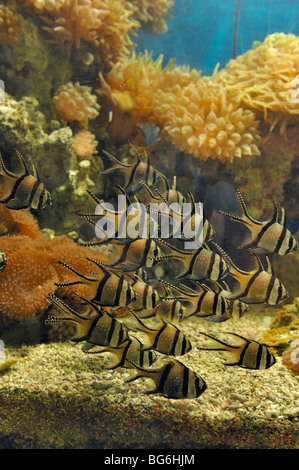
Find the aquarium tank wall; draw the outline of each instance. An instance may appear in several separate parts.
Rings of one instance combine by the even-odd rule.
[[[298,287],[299,261],[299,6],[294,0],[233,1],[165,0],[1,0],[0,6],[0,448],[93,448],[120,451],[103,455],[104,464],[126,464],[121,450],[159,450],[159,462],[174,463],[172,449],[186,450],[179,463],[199,462],[198,449],[273,448],[298,449],[299,296]]]

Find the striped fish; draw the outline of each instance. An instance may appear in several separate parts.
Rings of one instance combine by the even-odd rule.
[[[30,174],[23,156],[17,149],[16,152],[22,167],[21,173],[14,173],[8,170],[5,165],[1,153],[0,156],[0,203],[5,203],[8,208],[16,210],[27,208],[39,210],[44,208],[48,205],[52,204],[50,194],[41,181],[40,181],[35,168],[33,168],[33,175]]]
[[[5,255],[1,250],[0,252],[0,272],[2,272],[5,268],[7,263],[7,259]]]
[[[183,304],[185,308],[185,315],[180,319],[183,321],[194,315],[199,317],[208,319],[215,322],[221,322],[230,318],[229,312],[230,304],[228,300],[219,292],[214,291],[204,284],[197,284],[197,290],[195,291],[188,286],[183,285],[170,287],[178,294],[178,298]]]
[[[251,234],[250,241],[239,247],[240,249],[249,248],[257,254],[270,254],[275,253],[281,255],[285,255],[297,250],[298,246],[296,241],[290,230],[287,229],[287,223],[285,210],[282,208],[282,213],[280,222],[279,223],[278,209],[274,201],[274,209],[272,217],[270,220],[261,222],[254,219],[249,215],[244,201],[238,189],[237,188],[236,193],[243,212],[242,216],[238,216],[219,211],[221,213],[227,216],[234,221],[242,223],[250,230]]]
[[[136,159],[135,163],[131,164],[124,164],[118,160],[107,151],[103,150],[103,153],[113,162],[113,166],[110,168],[102,171],[101,170],[99,174],[108,175],[115,171],[120,170],[124,175],[125,179],[124,190],[129,188],[133,192],[137,192],[143,187],[139,180],[144,180],[148,186],[153,186],[159,182],[163,181],[163,185],[167,188],[168,183],[166,177],[159,171],[154,168],[150,163],[147,153],[145,153],[146,159],[145,163],[142,161],[138,152],[133,148],[135,152]]]
[[[161,318],[162,324],[158,329],[150,328],[143,323],[133,312],[131,312],[137,321],[136,329],[143,332],[147,335],[149,341],[149,345],[146,349],[153,349],[163,354],[176,356],[180,356],[185,354],[189,352],[192,348],[191,342],[179,328],[175,325]]]
[[[228,272],[228,267],[224,259],[212,250],[205,244],[201,245],[198,249],[189,251],[180,249],[171,245],[164,240],[160,239],[159,240],[162,244],[170,249],[172,253],[153,258],[156,261],[160,261],[168,259],[175,259],[180,260],[181,264],[175,277],[177,280],[186,277],[192,280],[201,280],[205,279],[218,280],[225,276]]]
[[[135,365],[136,370],[136,375],[125,382],[131,382],[139,378],[144,377],[152,379],[155,382],[156,388],[146,392],[147,394],[160,393],[164,396],[175,399],[193,399],[198,397],[207,389],[207,385],[205,381],[193,371],[177,360],[173,359],[158,369],[145,369]]]
[[[78,276],[82,280],[65,283],[54,283],[59,287],[63,287],[81,284],[85,284],[90,287],[92,294],[92,301],[96,304],[109,307],[123,307],[127,306],[137,298],[136,293],[130,283],[126,280],[124,275],[119,275],[114,272],[109,271],[99,262],[88,257],[87,259],[96,265],[100,270],[98,277],[89,277],[80,273],[62,261],[58,261],[58,263],[65,267]]]
[[[136,365],[140,367],[149,367],[157,360],[157,356],[155,352],[151,350],[147,350],[143,349],[143,345],[140,340],[134,337],[128,337],[125,342],[120,345],[116,347],[107,346],[103,348],[87,342],[83,345],[82,350],[87,353],[100,353],[109,352],[116,356],[117,362],[111,365],[108,369],[115,369],[119,367],[131,368]]]
[[[208,348],[197,348],[201,350],[224,351],[228,351],[234,356],[235,360],[234,362],[224,363],[224,365],[235,366],[239,366],[243,368],[263,370],[267,369],[276,363],[276,359],[266,346],[261,344],[256,341],[246,339],[246,338],[235,333],[226,332],[242,340],[239,345],[231,345],[225,342],[219,340],[203,332],[198,333],[207,337],[220,346]]]
[[[220,293],[229,303],[229,308],[227,313],[229,317],[230,318],[234,317],[235,318],[240,318],[249,310],[249,306],[244,302],[240,299],[232,300],[228,297],[230,297],[232,292],[231,291],[226,282],[222,280],[221,283],[220,283],[216,281],[212,281],[213,289],[216,292]]]
[[[49,297],[51,301],[63,311],[68,316],[64,317],[58,317],[58,321],[71,321],[76,323],[77,329],[76,333],[72,340],[76,342],[87,341],[92,344],[103,346],[109,346],[116,347],[127,341],[128,335],[126,327],[111,315],[100,308],[92,302],[80,297],[83,301],[90,304],[93,308],[92,314],[88,316],[83,316],[81,315],[66,304],[60,299],[54,295],[50,295]]]
[[[100,245],[109,243],[108,248],[110,254],[111,264],[102,264],[107,267],[118,268],[125,272],[130,272],[138,270],[141,266],[152,267],[154,263],[153,258],[161,255],[162,253],[160,248],[154,239],[146,238],[130,239],[123,242],[117,239],[107,240],[103,242],[97,243],[84,244],[84,246],[88,246],[96,244]]]
[[[137,297],[131,304],[130,307],[135,311],[144,311],[148,314],[153,313],[157,308],[161,301],[158,291],[149,284],[136,276],[132,278],[134,279],[131,285],[136,293]]]
[[[275,277],[274,272],[268,257],[266,257],[266,261],[267,265],[265,270],[259,258],[255,255],[256,268],[251,271],[244,271],[237,267],[223,249],[218,246],[218,248],[222,255],[226,260],[230,267],[229,273],[233,278],[237,280],[239,284],[239,288],[233,290],[231,294],[227,296],[228,299],[233,300],[240,299],[247,303],[265,303],[271,305],[276,305],[280,303],[288,297],[288,294],[285,288],[277,277]]]

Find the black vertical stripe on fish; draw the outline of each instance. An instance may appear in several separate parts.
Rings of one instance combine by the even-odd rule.
[[[194,254],[191,259],[188,270],[187,271],[185,274],[186,278],[188,275],[192,275],[193,268],[196,261],[196,259],[199,254],[202,250],[202,247],[200,247]]]
[[[237,365],[243,365],[244,363],[244,359],[246,355],[247,349],[249,348],[250,344],[251,343],[247,341],[247,342],[243,348],[241,352],[239,360],[236,364]]]
[[[142,259],[140,263],[141,266],[145,266],[146,265],[146,261],[151,247],[152,239],[150,238],[149,237],[146,241],[145,247],[143,251],[143,254]]]
[[[169,353],[170,355],[174,355],[176,347],[178,342],[180,332],[181,331],[177,329],[175,332],[174,338],[172,340],[172,344]],[[181,352],[182,351],[183,353],[184,349],[184,343],[185,341],[185,347],[186,345],[185,337],[182,342]]]
[[[264,347],[260,344],[259,344],[257,353],[256,354],[256,368],[259,369],[261,364],[262,357],[264,349]]]
[[[165,386],[167,382],[167,379],[171,370],[173,367],[173,363],[171,362],[167,364],[166,365],[161,375],[161,376],[157,389],[157,391],[163,394],[165,391]]]
[[[124,281],[124,277],[122,276],[121,276],[117,285],[116,294],[114,298],[115,299],[114,303],[115,305],[119,305]],[[128,292],[126,293],[126,297],[127,299]]]
[[[276,302],[277,304],[281,301],[283,293],[283,291],[281,283],[280,282],[277,290],[277,297]]]
[[[162,334],[167,327],[167,325],[165,322],[158,332],[155,337],[154,344],[153,342],[152,348],[155,349],[156,349],[160,338]]]
[[[149,287],[148,283],[147,285],[146,283],[143,290],[142,300],[142,304],[146,309],[147,305],[147,298]]]
[[[182,395],[183,397],[187,397],[188,396],[189,384],[189,372],[190,372],[188,368],[186,367],[184,367],[183,374],[182,391]]]
[[[134,300],[131,296],[131,294],[130,285],[128,285],[126,289],[126,305],[128,305]]]
[[[216,253],[212,252],[212,256],[210,261],[209,266],[207,273],[207,277],[210,279],[211,278],[211,274],[214,266],[215,260],[215,254]]]
[[[41,184],[39,180],[36,180],[36,181],[33,186],[33,187],[30,192],[29,202],[29,206],[31,206],[33,199],[40,185]]]
[[[87,337],[90,338],[91,338],[93,332],[98,322],[99,322],[103,315],[103,313],[99,313],[99,315],[92,323],[88,331],[88,333]]]
[[[116,327],[116,321],[112,316],[109,330],[107,334],[107,341],[109,345],[111,342],[112,337]]]
[[[104,289],[106,283],[111,276],[111,274],[107,271],[106,271],[104,276],[102,280],[99,283],[97,289],[96,296],[94,300],[94,302],[100,302],[101,300],[102,293]]]
[[[135,174],[137,170],[137,169],[141,162],[139,158],[139,156],[136,163],[134,166],[133,166],[128,183],[126,186],[127,188],[133,183]]]
[[[19,178],[18,179],[15,183],[12,190],[10,195],[8,195],[10,196],[1,202],[5,202],[10,199],[14,199],[17,191],[20,185],[23,181],[26,177],[27,179],[28,174],[24,174],[26,175],[23,175]]]
[[[271,275],[267,288],[266,293],[266,302],[270,302],[269,301],[271,294],[275,281],[275,276]]]
[[[277,253],[278,253],[282,245],[284,240],[285,240],[287,229],[285,224],[283,227],[283,229],[276,244],[276,246],[274,252]]]
[[[197,304],[196,311],[199,312],[201,311],[201,306],[203,301],[206,294],[206,293],[205,289],[199,297]]]
[[[129,244],[128,244],[123,247],[122,253],[120,257],[116,262],[109,265],[111,267],[112,267],[118,264],[124,263],[126,260],[127,255],[129,250],[130,250],[131,245]]]
[[[241,295],[243,297],[247,297],[247,295],[251,287],[254,282],[258,277],[259,276],[261,271],[259,270],[253,274],[248,282],[244,291]]]

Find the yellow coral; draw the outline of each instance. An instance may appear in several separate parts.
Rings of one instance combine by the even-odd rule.
[[[18,15],[16,14],[14,10],[8,7],[1,5],[0,8],[0,44],[7,45],[12,45],[16,43],[19,37],[20,32],[21,28]]]
[[[68,5],[71,1],[72,0],[25,0],[25,5],[28,6],[33,6],[36,12],[39,13],[50,12],[54,14],[58,12],[59,9]]]
[[[89,120],[96,118],[99,115],[98,110],[100,106],[97,102],[97,97],[91,94],[91,88],[86,86],[81,86],[78,82],[74,84],[70,82],[59,88],[54,97],[53,101],[56,113],[59,118],[68,122],[78,121],[82,126],[86,126]]]
[[[214,82],[205,78],[201,78],[181,87],[179,83],[170,90],[165,91],[161,88],[153,100],[153,112],[157,122],[168,134],[172,142],[179,148],[203,160],[208,158],[219,159],[223,162],[232,162],[235,157],[241,157],[245,155],[260,155],[258,147],[260,139],[257,129],[258,124],[253,113],[249,110],[236,105],[229,98],[222,84]]]
[[[223,83],[232,94],[232,99],[262,114],[263,119],[271,124],[271,131],[280,120],[282,132],[292,117],[299,115],[298,95],[299,83],[299,37],[292,34],[276,33],[266,37],[264,42],[235,59],[229,61],[225,68],[214,74],[214,79]]]
[[[167,31],[168,30],[165,18],[167,16],[169,9],[173,6],[174,2],[173,0],[131,0],[131,4],[135,6],[136,10],[134,14],[135,17],[144,24],[146,30],[147,30],[152,34],[159,34]]]

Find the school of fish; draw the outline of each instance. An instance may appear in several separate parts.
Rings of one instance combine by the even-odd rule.
[[[107,152],[103,152],[113,166],[101,172],[105,176],[117,171],[123,176],[123,186],[116,186],[117,194],[124,197],[125,207],[119,210],[107,206],[95,194],[88,192],[97,206],[93,213],[80,214],[82,218],[94,226],[101,238],[88,242],[84,246],[105,247],[110,251],[110,264],[105,264],[90,258],[90,275],[84,275],[60,259],[59,263],[74,274],[74,282],[60,283],[56,287],[84,284],[89,286],[92,298],[79,298],[87,308],[84,314],[77,312],[54,294],[49,297],[59,313],[57,317],[49,316],[47,322],[70,321],[77,327],[72,341],[83,342],[82,349],[85,353],[110,353],[114,358],[109,368],[125,367],[135,370],[135,374],[128,382],[144,377],[152,379],[156,387],[145,393],[160,393],[169,398],[197,398],[206,390],[207,385],[203,378],[177,359],[192,350],[192,343],[183,331],[183,323],[193,316],[216,322],[222,322],[232,318],[241,318],[253,303],[264,303],[275,306],[284,301],[288,295],[286,289],[274,273],[269,255],[285,255],[297,250],[296,240],[287,228],[286,214],[282,207],[280,220],[275,202],[272,219],[262,222],[256,221],[249,214],[240,192],[235,190],[242,210],[242,216],[221,212],[227,217],[246,226],[249,232],[249,238],[240,248],[249,250],[255,266],[250,272],[240,269],[220,246],[213,242],[214,230],[203,211],[199,213],[192,192],[188,193],[186,197],[176,189],[176,177],[171,185],[167,178],[151,165],[148,158],[143,161],[135,151],[136,161],[131,164],[123,164]],[[39,210],[51,203],[51,196],[39,179],[36,170],[31,176],[21,154],[17,152],[23,169],[22,173],[13,173],[6,168],[0,154],[0,202],[15,210],[27,207]],[[197,332],[213,344],[210,348],[204,344],[198,350],[224,351],[232,354],[233,360],[225,365],[261,370],[269,368],[275,363],[275,358],[265,345],[232,333],[239,344],[231,344],[201,332]],[[165,221],[167,215],[169,234],[167,240],[160,236],[159,229]],[[146,229],[154,229],[155,236],[140,236],[141,219]],[[152,221],[151,204],[162,206],[161,210]],[[111,237],[103,230],[110,224],[118,228]],[[5,254],[0,252],[0,271],[5,270],[6,261]],[[136,224],[135,237],[128,236],[128,227]],[[163,279],[157,276],[157,264],[164,269]],[[158,368],[150,367],[161,358],[164,365]],[[192,248],[185,248],[184,242],[193,241]],[[190,230],[190,238],[184,234],[187,224]],[[187,201],[189,210],[184,211]]]

